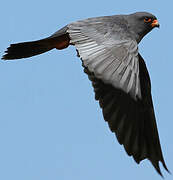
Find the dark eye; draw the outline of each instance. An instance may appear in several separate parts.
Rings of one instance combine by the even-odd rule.
[[[152,19],[148,17],[146,17],[143,19],[145,20],[143,21],[147,23],[152,21]]]

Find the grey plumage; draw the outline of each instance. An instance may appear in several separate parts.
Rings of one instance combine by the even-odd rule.
[[[143,12],[140,12],[128,15],[120,15],[91,18],[71,23],[53,34],[53,35],[43,40],[31,42],[27,42],[11,45],[8,49],[2,59],[16,59],[33,56],[41,53],[53,48],[62,49],[68,47],[68,45],[73,45],[76,47],[78,55],[81,58],[84,71],[92,83],[95,94],[95,99],[98,100],[103,113],[104,118],[108,123],[111,130],[116,136],[120,144],[123,144],[126,151],[129,156],[133,156],[134,160],[138,163],[144,159],[149,159],[158,173],[162,176],[159,165],[159,161],[162,162],[164,168],[169,172],[167,168],[162,154],[153,107],[151,92],[151,85],[149,75],[144,61],[138,51],[138,44],[146,34],[154,28],[159,26],[158,22],[155,16],[149,13]]]

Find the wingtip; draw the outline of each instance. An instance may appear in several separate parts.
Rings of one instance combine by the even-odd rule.
[[[159,163],[160,162],[155,163],[150,160],[156,170],[160,176],[164,179],[164,177],[160,169]],[[164,161],[165,160],[161,161],[160,161],[162,164],[165,170],[171,175],[171,173],[168,169]]]
[[[164,179],[164,177],[160,169],[160,167],[158,168],[156,168],[156,170],[163,179]]]
[[[159,161],[155,161],[157,162],[150,160],[155,169],[160,176],[164,179],[164,177],[162,173],[159,165]]]
[[[162,164],[166,171],[171,175],[171,173],[168,169],[164,161],[163,160]]]

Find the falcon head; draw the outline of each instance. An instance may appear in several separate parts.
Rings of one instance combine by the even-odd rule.
[[[131,32],[134,34],[137,41],[138,42],[140,42],[143,37],[154,28],[160,26],[158,21],[156,17],[152,14],[147,12],[138,12],[128,15],[125,17],[128,23],[128,26]]]

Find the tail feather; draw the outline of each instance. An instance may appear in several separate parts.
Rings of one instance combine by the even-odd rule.
[[[11,44],[7,49],[5,52],[6,53],[2,58],[2,59],[7,60],[18,59],[25,58],[33,56],[38,55],[53,49],[54,48],[60,49],[64,49],[64,48],[68,47],[70,39],[69,38],[68,34],[63,34],[63,35],[55,37],[51,37],[43,39],[37,41],[25,42],[15,44]]]

